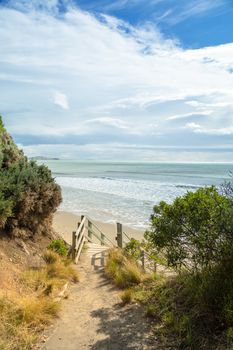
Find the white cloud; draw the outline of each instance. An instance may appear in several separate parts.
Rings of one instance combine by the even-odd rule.
[[[196,123],[192,122],[193,123],[187,123],[185,126],[185,128],[190,129],[197,133],[205,134],[210,135],[233,135],[233,127],[229,127],[211,128],[207,128]]]
[[[54,93],[53,100],[54,104],[57,105],[63,109],[67,110],[69,109],[69,105],[67,97],[65,94],[59,91],[55,91]]]
[[[202,128],[201,127],[199,124],[192,122],[193,123],[188,123],[184,126],[187,128],[194,129],[192,130],[198,129]]]
[[[57,142],[69,142],[72,135],[85,137],[85,144],[97,142],[104,134],[104,141],[107,145],[114,138],[123,143],[129,142],[139,145],[146,143],[187,146],[190,142],[194,144],[207,145],[212,135],[211,142],[220,146],[224,143],[222,136],[230,137],[233,124],[233,75],[229,70],[233,65],[233,43],[195,50],[183,50],[176,41],[166,39],[159,30],[146,25],[136,28],[111,16],[97,17],[87,12],[81,11],[66,0],[67,12],[58,15],[58,1],[52,0],[41,11],[37,10],[40,2],[31,1],[27,12],[0,7],[0,45],[1,49],[0,62],[0,111],[5,117],[5,124],[21,144],[36,135],[38,144],[45,142],[39,138],[57,137]],[[194,123],[202,125],[200,128],[184,127],[186,117],[192,127]],[[26,1],[17,1],[22,11]],[[191,135],[186,137],[187,130]]]
[[[207,116],[211,114],[212,114],[213,111],[211,110],[202,111],[198,111],[198,109],[194,112],[187,113],[175,115],[168,117],[167,116],[167,120],[173,120],[184,119],[198,115],[199,116]]]

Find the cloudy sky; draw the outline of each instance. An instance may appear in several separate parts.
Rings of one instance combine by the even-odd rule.
[[[29,156],[39,155],[56,157],[95,160],[181,161],[214,161],[233,162],[233,0],[75,0],[32,0],[0,1],[0,112],[3,116],[5,124],[17,142]]]

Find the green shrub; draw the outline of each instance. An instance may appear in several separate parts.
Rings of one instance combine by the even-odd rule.
[[[161,203],[154,207],[154,212],[151,218],[151,230],[146,233],[146,237],[155,249],[163,252],[169,265],[175,267],[181,273],[170,280],[165,280],[160,284],[158,280],[149,294],[148,303],[153,315],[160,319],[162,331],[176,337],[178,349],[212,349],[232,349],[233,344],[230,336],[233,325],[233,210],[232,184],[228,184],[224,195],[219,194],[215,187],[202,188],[193,193],[188,193],[184,196],[176,199],[173,204]]]
[[[162,250],[166,257],[169,265],[179,269],[184,267],[193,271],[200,271],[204,268],[213,266],[229,254],[231,254],[232,248],[233,210],[233,202],[228,198],[219,194],[216,188],[211,187],[209,188],[202,188],[193,193],[192,191],[182,197],[178,197],[173,204],[169,204],[162,202],[154,207],[154,212],[151,218],[151,230],[147,232],[146,237],[157,249]]]
[[[32,236],[37,233],[48,234],[51,230],[52,215],[55,211],[61,201],[61,192],[60,188],[55,182],[49,169],[43,165],[37,165],[34,161],[29,161],[17,147],[11,137],[5,129],[0,118],[0,229],[2,228],[11,235],[16,236],[27,237]]]
[[[54,240],[49,244],[48,249],[53,251],[57,253],[62,256],[67,256],[68,250],[68,249],[64,241],[60,239],[56,239],[58,240]]]
[[[141,249],[142,245],[141,242],[133,238],[126,244],[125,248],[124,246],[124,251],[132,258],[136,260],[136,261],[140,259],[141,253]]]

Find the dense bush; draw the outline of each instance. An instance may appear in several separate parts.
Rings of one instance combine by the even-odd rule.
[[[146,233],[146,237],[153,246],[165,255],[168,265],[172,266],[178,270],[180,274],[171,281],[164,281],[161,286],[155,287],[149,301],[154,301],[153,309],[157,315],[159,314],[166,327],[178,337],[180,349],[232,349],[233,331],[233,210],[232,183],[228,183],[223,187],[221,195],[214,187],[200,189],[193,193],[188,193],[184,196],[176,199],[172,205],[162,202],[154,208],[154,212],[151,218],[151,230]]]
[[[60,188],[55,182],[51,175],[51,171],[44,165],[37,165],[34,161],[29,161],[17,147],[5,129],[0,118],[0,229],[3,229],[10,234],[16,236],[23,236],[27,237],[33,235],[38,232],[43,233],[47,233],[50,229],[51,219],[51,215],[57,208],[61,201],[61,193]]]
[[[169,204],[162,202],[154,207],[154,212],[151,218],[151,231],[146,234],[147,239],[155,245],[158,249],[163,250],[169,265],[178,268],[184,267],[194,271],[200,271],[204,268],[213,266],[226,258],[232,254],[233,234],[232,230],[233,226],[233,203],[231,199],[225,196],[220,195],[215,187],[202,188],[194,192],[189,192],[183,197],[178,197],[173,204]]]

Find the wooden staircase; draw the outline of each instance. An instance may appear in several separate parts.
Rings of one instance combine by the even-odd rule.
[[[94,266],[103,266],[104,262],[104,256],[106,256],[108,248],[109,249],[117,246],[116,242],[114,242],[93,223],[89,217],[85,216],[81,216],[81,220],[78,224],[77,230],[73,232],[72,237],[72,245],[70,250],[70,254],[75,262],[76,263],[78,262],[82,251],[85,245],[87,249],[87,254],[91,259],[91,264]]]
[[[87,248],[86,254],[89,259],[90,259],[91,265],[94,269],[94,270],[98,270],[104,267],[105,263],[105,259],[108,253],[109,248],[108,246],[104,246],[99,244],[87,242],[89,243],[86,244]]]
[[[111,248],[123,248],[132,238],[128,234],[124,232],[122,228],[122,224],[117,223],[116,232],[116,240],[114,241],[109,238],[107,234],[102,232],[98,226],[87,216],[81,216],[81,222],[79,222],[77,226],[77,230],[73,232],[72,237],[72,245],[70,250],[70,254],[75,263],[78,263],[82,251],[85,246],[86,248],[86,254],[89,259],[90,257],[90,262],[94,269],[99,269],[104,267],[105,258],[107,255],[107,251]],[[141,255],[139,261],[139,263],[145,271],[156,271],[157,267],[155,260],[151,259],[147,252],[143,249],[141,249]]]

